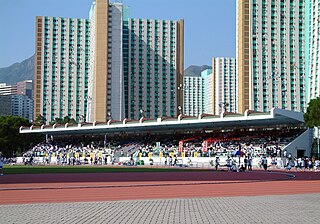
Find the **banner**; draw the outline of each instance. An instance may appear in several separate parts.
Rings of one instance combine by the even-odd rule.
[[[179,141],[179,152],[182,152],[183,150],[183,141]]]
[[[207,152],[208,150],[208,141],[207,140],[202,143],[203,148],[203,152]]]

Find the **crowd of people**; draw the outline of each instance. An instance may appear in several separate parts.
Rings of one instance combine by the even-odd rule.
[[[302,170],[311,169],[319,170],[319,161],[312,158],[292,158],[291,154],[284,150],[285,146],[293,140],[302,130],[285,130],[263,131],[251,133],[243,131],[239,132],[197,133],[198,134],[155,135],[148,134],[133,136],[119,136],[106,139],[68,139],[67,143],[64,139],[49,139],[49,141],[40,143],[24,153],[22,157],[22,161],[25,165],[42,164],[77,165],[85,164],[92,165],[105,165],[118,163],[120,157],[129,157],[131,162],[127,163],[132,165],[141,158],[148,157],[152,160],[157,157],[164,157],[163,164],[169,166],[174,166],[178,164],[178,158],[210,157],[210,165],[217,167],[225,166],[230,170],[237,168],[237,170],[243,171],[252,169],[252,162],[254,158],[260,158],[258,163],[261,168],[274,167],[284,167],[289,170],[293,168]],[[241,164],[235,159],[242,157]],[[222,165],[219,159],[224,157]]]

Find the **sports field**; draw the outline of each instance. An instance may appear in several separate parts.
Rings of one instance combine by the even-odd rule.
[[[8,166],[4,166],[4,174],[38,174],[61,173],[104,173],[127,172],[180,172],[184,172],[213,171],[206,169],[202,169],[168,168],[144,167],[132,167],[102,166],[28,166],[16,165],[12,166],[6,165]]]

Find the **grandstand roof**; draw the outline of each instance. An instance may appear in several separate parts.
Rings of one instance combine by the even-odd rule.
[[[300,125],[304,123],[303,113],[274,108],[269,112],[265,113],[246,110],[244,114],[223,113],[219,115],[215,115],[201,114],[197,117],[190,117],[181,115],[177,118],[159,118],[154,120],[142,118],[139,120],[133,120],[125,119],[121,121],[116,121],[110,120],[106,123],[97,122],[91,123],[83,123],[75,125],[63,125],[43,126],[20,127],[20,133],[36,133],[56,135],[81,134],[99,134],[118,133],[123,132],[127,133],[138,132],[151,132],[188,130],[199,130],[206,129],[215,130],[246,127],[247,128],[277,127],[284,126]]]

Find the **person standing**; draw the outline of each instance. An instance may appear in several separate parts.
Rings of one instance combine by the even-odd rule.
[[[248,159],[247,163],[248,161],[248,170],[251,171],[252,171],[252,159],[249,155]]]
[[[226,165],[228,169],[229,172],[231,169],[231,159],[228,155],[228,158],[226,160]]]
[[[248,166],[248,160],[247,156],[245,156],[244,161],[244,169],[247,170]]]
[[[1,176],[5,175],[3,173],[3,166],[4,164],[2,158],[0,158],[0,176]]]
[[[265,171],[267,171],[267,159],[265,155],[262,159],[262,164]]]
[[[218,157],[216,157],[215,162],[215,169],[218,170],[218,168],[220,165],[220,158]]]

